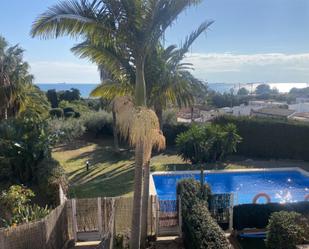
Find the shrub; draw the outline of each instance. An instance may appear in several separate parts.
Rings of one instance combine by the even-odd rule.
[[[192,209],[185,219],[184,224],[185,239],[186,243],[186,247],[192,249],[225,249],[232,248],[224,233],[217,223],[212,217],[207,207],[203,201],[197,201],[192,207]]]
[[[75,112],[64,112],[65,119],[66,118],[74,118],[75,116]]]
[[[257,157],[277,159],[286,159],[309,160],[309,155],[308,151],[309,145],[309,125],[303,122],[287,121],[282,121],[270,119],[252,118],[244,117],[240,118],[229,116],[223,116],[214,121],[215,123],[220,124],[232,123],[236,125],[239,134],[242,138],[242,143],[239,144],[237,152],[238,154],[249,157]]]
[[[105,111],[100,111],[98,112],[91,112],[84,114],[82,118],[87,131],[88,132],[95,134],[96,136],[100,134],[105,135],[113,135],[112,120],[112,115],[109,113]]]
[[[269,219],[272,213],[282,211],[294,211],[300,213],[305,216],[309,217],[309,202],[299,202],[297,203],[291,203],[281,204],[277,203],[261,204],[247,204],[239,205],[234,207],[233,218],[233,225],[235,230],[241,230],[247,228],[256,228],[265,229],[268,224]]]
[[[168,109],[164,111],[163,112],[163,124],[166,125],[176,126],[177,124],[177,113],[175,109]]]
[[[7,173],[7,175],[0,176],[3,180],[8,181],[26,184],[33,184],[36,180],[37,164],[50,154],[50,144],[46,121],[43,120],[35,115],[26,114],[14,119],[5,120],[0,123],[0,166],[4,165],[4,172],[1,170],[2,173]]]
[[[59,199],[59,186],[60,184],[65,193],[68,189],[68,180],[67,178],[64,170],[59,163],[59,162],[51,158],[46,158],[46,159],[42,161],[39,165],[39,169],[38,174],[39,181],[38,182],[40,191],[44,196],[46,200],[45,201],[49,205],[56,206],[60,204]]]
[[[184,179],[179,182],[177,186],[177,192],[181,199],[182,215],[183,224],[182,225],[184,236],[184,241],[186,248],[194,249],[198,249],[202,248],[207,249],[227,249],[231,247],[224,233],[216,222],[211,216],[208,207],[207,199],[209,199],[210,194],[210,190],[207,184],[201,188],[201,183],[192,179]]]
[[[172,146],[176,144],[176,139],[178,135],[186,131],[190,128],[190,125],[186,124],[178,124],[174,125],[168,124],[164,124],[163,127],[163,133],[166,139],[166,142],[168,146]]]
[[[49,113],[51,117],[54,117],[59,118],[63,117],[64,114],[62,109],[60,108],[54,108],[50,110]]]
[[[59,143],[63,142],[70,141],[83,135],[85,131],[85,127],[82,120],[78,119],[54,119],[49,121],[48,126],[49,124],[49,131],[51,135],[50,136],[54,143]]]
[[[64,114],[69,113],[75,113],[75,110],[71,107],[67,107],[63,108],[63,110]]]
[[[184,160],[189,160],[192,164],[211,162],[215,162],[219,160],[223,160],[226,156],[228,154],[236,151],[236,146],[241,140],[240,136],[237,133],[236,127],[232,124],[228,124],[223,126],[210,124],[204,125],[194,125],[187,131],[178,135],[176,141],[178,152]]]
[[[17,185],[12,185],[7,191],[5,190],[0,193],[0,204],[2,217],[0,217],[3,224],[2,225],[6,227],[36,220],[45,217],[49,213],[49,209],[47,207],[42,208],[37,205],[30,205],[31,200],[35,195],[33,191],[23,186]]]
[[[292,212],[280,211],[282,212],[276,212],[272,214],[269,221],[269,225],[267,227],[267,235],[266,242],[267,248],[272,249],[296,249],[296,245],[303,244],[306,240],[306,236],[308,237],[308,234],[306,235],[305,224],[301,217],[300,213]]]

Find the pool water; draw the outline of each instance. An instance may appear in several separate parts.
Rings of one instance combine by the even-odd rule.
[[[305,196],[309,194],[309,177],[296,169],[294,170],[259,171],[246,171],[238,172],[232,171],[219,173],[217,172],[211,172],[205,173],[205,180],[211,187],[212,193],[234,193],[234,203],[235,205],[239,204],[252,203],[254,197],[259,193],[263,192],[270,196],[271,202],[282,203],[304,201]],[[200,177],[200,172],[189,173],[181,172],[182,173],[164,174],[153,174],[154,183],[158,197],[162,200],[172,200],[176,199],[176,186],[178,181],[184,178],[193,178],[199,181]],[[262,203],[266,201],[262,196],[258,201],[258,203]]]

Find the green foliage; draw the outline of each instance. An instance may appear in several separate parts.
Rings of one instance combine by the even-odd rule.
[[[227,249],[231,247],[224,233],[216,222],[212,217],[208,209],[208,205],[207,201],[210,195],[210,189],[206,184],[202,189],[200,182],[196,181],[192,179],[186,179],[179,182],[177,186],[177,193],[180,198],[181,202],[182,214],[182,218],[183,222],[182,227],[184,234],[184,241],[186,248],[194,249],[198,249],[202,248],[207,249]]]
[[[75,88],[71,88],[70,90],[61,91],[57,92],[58,97],[59,101],[67,101],[72,102],[70,101],[80,100],[80,95],[81,95],[79,90]]]
[[[249,90],[248,90],[244,87],[243,87],[239,89],[237,93],[237,95],[249,95]]]
[[[257,86],[255,90],[255,93],[258,95],[267,95],[271,93],[271,89],[269,85],[267,84],[261,84]]]
[[[72,112],[66,111],[68,112],[64,112],[64,117],[67,118],[74,118],[76,114],[74,113],[76,112]]]
[[[119,234],[114,237],[114,241],[113,248],[116,249],[129,249],[129,237],[130,236],[126,235]]]
[[[281,204],[277,203],[261,204],[247,204],[239,205],[234,207],[233,218],[233,225],[235,230],[241,230],[247,228],[257,228],[261,229],[265,228],[268,224],[269,219],[272,213],[276,212],[285,211],[294,211],[300,213],[305,216],[309,218],[309,202],[300,202],[296,203],[291,203]]]
[[[303,220],[300,214],[295,212],[288,212],[283,211],[279,212],[276,212],[271,215],[267,229],[267,233],[266,244],[268,249],[296,249],[296,246],[302,244],[306,241],[306,237],[309,238],[308,234],[305,228],[305,224],[309,222],[309,220]]]
[[[164,124],[163,127],[163,133],[165,137],[167,145],[170,146],[174,146],[176,143],[176,139],[178,135],[184,132],[188,131],[188,130],[190,127],[190,125],[186,124],[177,124],[173,125],[169,124]]]
[[[206,124],[208,125],[194,125],[187,131],[183,133],[178,135],[176,142],[178,150],[179,155],[185,160],[190,160],[193,164],[211,162],[215,162],[219,160],[223,160],[226,156],[226,155],[231,153],[236,152],[236,147],[239,142],[240,144],[241,138],[237,133],[236,126],[232,124],[228,124],[223,126],[210,124],[212,125]]]
[[[18,185],[12,185],[7,191],[5,190],[1,192],[0,197],[0,213],[4,216],[0,217],[2,222],[5,227],[14,226],[23,223],[29,222],[45,217],[49,213],[49,209],[47,207],[42,208],[37,205],[30,205],[31,200],[35,195],[33,191],[22,186]]]
[[[283,121],[268,119],[261,119],[244,117],[240,118],[229,116],[225,116],[218,118],[214,123],[223,125],[221,124],[233,123],[237,128],[238,133],[242,138],[242,143],[240,143],[237,150],[238,154],[249,157],[259,157],[271,159],[286,159],[309,160],[309,155],[308,151],[309,145],[309,125],[303,122]]]
[[[41,160],[50,155],[49,139],[49,135],[47,131],[47,123],[35,114],[27,112],[15,119],[4,120],[0,124],[0,168],[4,167],[10,174],[4,175],[0,175],[0,179],[19,183],[32,183],[37,181],[36,175],[38,164]]]
[[[48,122],[48,128],[52,138],[55,143],[60,143],[68,141],[72,141],[73,139],[81,137],[84,133],[86,129],[84,125],[84,124],[83,120],[79,119],[75,119],[70,118],[66,119],[53,119]]]
[[[60,108],[54,108],[50,110],[49,113],[52,118],[62,118],[64,115],[63,110]]]
[[[163,125],[168,125],[173,126],[177,125],[177,111],[174,109],[168,109],[164,111],[163,112]]]
[[[216,92],[210,92],[208,95],[208,104],[218,108],[226,107],[235,106],[243,104],[247,104],[252,98],[251,96],[245,95],[238,95],[240,94],[235,95],[230,93],[223,93],[223,94]]]
[[[56,90],[55,89],[51,89],[47,91],[46,94],[48,100],[51,104],[51,107],[54,108],[58,108],[59,102]]]
[[[64,192],[67,192],[68,188],[68,180],[66,176],[65,172],[61,165],[60,166],[59,162],[51,158],[45,158],[44,160],[40,162],[38,172],[38,184],[40,192],[43,193],[46,200],[45,201],[48,205],[52,205],[56,206],[61,203],[59,203],[59,185],[61,186]]]
[[[91,112],[84,114],[82,118],[87,131],[88,132],[95,134],[96,136],[100,134],[105,135],[113,135],[112,122],[112,114],[105,111],[101,111],[97,112]]]

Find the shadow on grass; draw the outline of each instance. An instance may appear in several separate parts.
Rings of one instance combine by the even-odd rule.
[[[132,164],[123,166],[119,168],[112,170],[105,174],[99,175],[91,179],[91,181],[71,187],[70,197],[87,198],[102,196],[111,196],[109,197],[115,196],[126,195],[131,193],[133,189],[134,171],[134,164]]]

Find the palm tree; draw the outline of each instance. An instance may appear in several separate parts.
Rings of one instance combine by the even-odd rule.
[[[40,113],[46,113],[48,107],[47,103],[39,89],[32,84],[33,76],[29,72],[29,67],[28,63],[23,61],[23,50],[17,45],[10,47],[4,38],[0,36],[0,119],[2,118],[6,119],[10,116],[15,116],[21,112],[26,110],[26,108],[30,108]]]
[[[167,27],[171,25],[182,11],[191,5],[199,3],[202,0],[117,0],[94,0],[90,1],[84,0],[71,0],[56,4],[37,18],[33,25],[31,32],[32,36],[39,36],[45,38],[54,38],[65,35],[73,37],[81,37],[89,39],[95,44],[101,43],[108,45],[112,43],[116,43],[131,55],[134,61],[136,78],[134,90],[135,94],[134,102],[136,106],[142,107],[146,105],[146,88],[144,72],[144,65],[147,54],[152,50],[164,33]],[[141,205],[142,185],[142,170],[145,162],[143,157],[144,151],[144,147],[147,142],[142,136],[136,144],[136,157],[133,205],[133,210],[131,236],[131,248],[136,249],[140,248]]]

